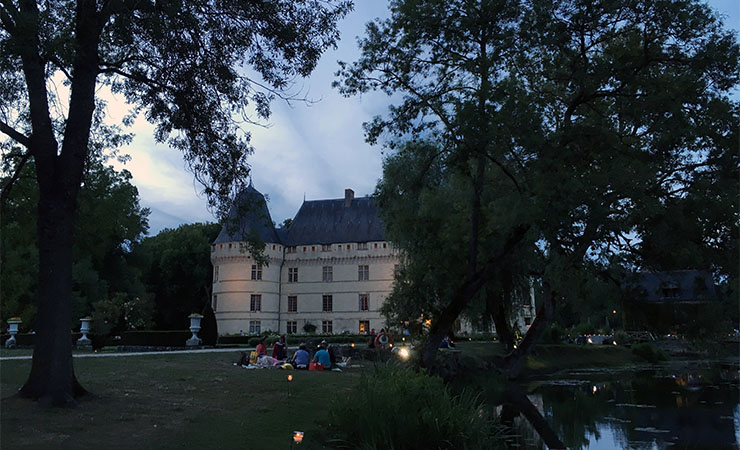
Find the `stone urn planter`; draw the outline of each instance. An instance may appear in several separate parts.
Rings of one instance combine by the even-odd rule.
[[[93,319],[89,317],[85,317],[80,319],[81,324],[80,331],[82,335],[76,342],[77,347],[84,348],[92,348],[92,343],[90,339],[87,335],[91,330],[90,325]]]
[[[201,321],[203,317],[202,315],[193,313],[189,316],[190,320],[190,326],[189,330],[192,332],[192,337],[186,341],[186,346],[200,346],[202,343],[202,341],[197,335],[201,328]]]
[[[11,317],[7,322],[9,326],[8,333],[9,331],[10,336],[5,343],[5,348],[12,348],[17,346],[16,337],[15,337],[19,330],[19,326],[22,322],[21,318],[15,317]]]

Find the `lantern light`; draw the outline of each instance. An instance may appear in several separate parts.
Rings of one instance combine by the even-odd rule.
[[[294,431],[293,434],[293,442],[297,444],[300,444],[302,441],[304,436],[304,432],[300,431]]]
[[[290,383],[293,379],[293,376],[292,375],[288,375],[288,380]]]

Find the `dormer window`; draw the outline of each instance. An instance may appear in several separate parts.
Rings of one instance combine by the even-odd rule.
[[[360,250],[367,250],[368,248],[367,242],[359,242],[361,243],[357,243],[357,249]]]

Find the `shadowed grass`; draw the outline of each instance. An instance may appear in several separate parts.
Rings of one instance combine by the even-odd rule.
[[[217,448],[222,449],[288,449],[293,430],[303,430],[306,434],[301,449],[323,448],[319,438],[322,432],[318,423],[326,418],[330,398],[351,390],[357,384],[357,373],[350,370],[341,373],[270,370],[246,370],[232,365],[239,355],[235,353],[206,353],[75,359],[77,379],[94,395],[81,398],[77,409],[42,409],[34,402],[16,397],[14,393],[24,382],[30,370],[30,361],[3,361],[0,373],[0,438],[3,448],[24,449],[138,448],[149,449]],[[290,372],[294,378],[291,384],[291,397],[287,395],[287,376]]]

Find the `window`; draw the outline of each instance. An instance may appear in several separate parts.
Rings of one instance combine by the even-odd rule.
[[[346,250],[350,250],[350,246],[348,243],[346,246]]]
[[[359,310],[362,311],[369,311],[369,309],[368,294],[359,294]]]
[[[376,248],[378,248],[378,243],[376,242],[374,246]]]
[[[297,249],[296,246],[290,246],[286,247],[286,253],[296,253]]]
[[[387,248],[387,243],[383,243],[382,246],[384,249]]]
[[[254,280],[261,280],[262,278],[262,265],[260,264],[258,265],[252,265],[251,272],[251,279]]]
[[[312,246],[311,249],[312,252],[316,251],[315,250],[315,246]]]
[[[255,312],[261,311],[261,295],[257,294],[252,294],[250,298],[250,311]]]
[[[323,266],[322,271],[322,280],[325,282],[329,282],[333,281],[333,270],[332,266]]]
[[[322,244],[321,249],[322,252],[330,252],[332,251],[331,246],[330,244]]]
[[[525,324],[525,326],[531,326],[532,321],[531,317],[526,317],[524,318]]]
[[[261,321],[257,320],[253,320],[249,321],[249,334],[253,334],[252,335],[261,333]]]
[[[214,294],[213,297],[212,305],[212,309],[215,313],[217,309],[217,302],[218,298],[216,294]]]
[[[394,278],[398,278],[400,274],[400,264],[395,264],[394,267]]]
[[[218,281],[219,271],[219,266],[214,266],[214,274],[213,276],[214,282],[217,281]]]
[[[230,243],[228,246],[229,250],[230,249],[232,248],[232,244]]]
[[[332,321],[328,320],[324,320],[323,322],[322,320],[322,333],[326,334],[330,334],[333,333],[333,326]]]
[[[369,333],[370,329],[370,325],[368,320],[360,320],[359,323],[359,333],[364,334]]]
[[[297,330],[297,321],[287,321],[286,323],[287,333],[290,334],[296,334]]]
[[[357,243],[357,249],[360,250],[366,250],[368,249],[367,242],[359,242],[361,243]]]
[[[297,296],[288,296],[288,312],[297,312]]]
[[[333,300],[332,295],[323,295],[322,300],[322,311],[327,312],[331,312],[333,308]]]
[[[369,280],[369,266],[367,265],[359,265],[358,268],[358,280],[360,281],[364,281]]]
[[[288,282],[297,282],[298,280],[298,269],[297,267],[295,268],[289,268],[288,271]]]

